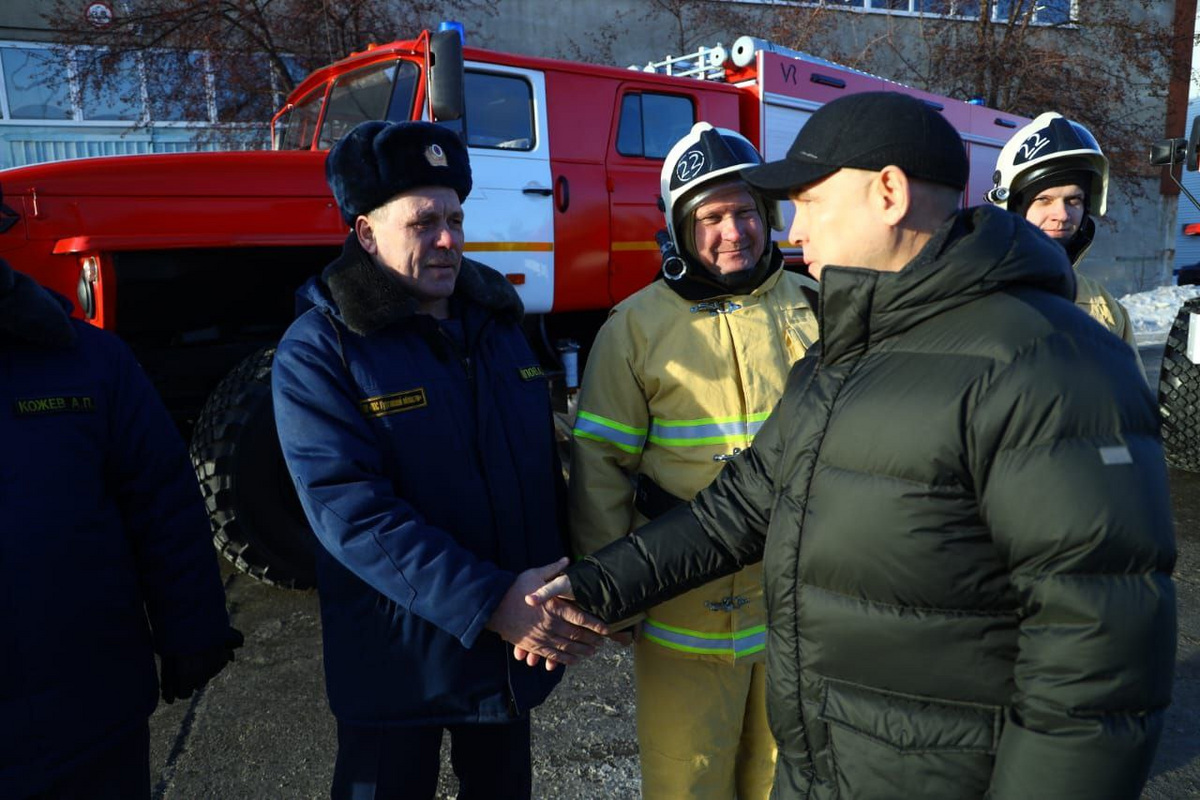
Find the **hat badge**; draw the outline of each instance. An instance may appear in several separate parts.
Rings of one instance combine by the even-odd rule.
[[[449,165],[447,159],[444,149],[439,145],[435,143],[429,145],[426,149],[424,154],[427,161],[432,167],[445,167]]]

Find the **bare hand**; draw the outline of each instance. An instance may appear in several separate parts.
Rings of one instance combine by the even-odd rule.
[[[560,572],[569,562],[565,558],[551,564],[522,572],[507,592],[486,626],[514,645],[514,656],[534,665],[538,659],[546,659],[548,670],[560,664],[574,664],[580,658],[592,655],[604,636],[611,632],[604,623],[576,607],[563,601],[529,604],[526,597]]]
[[[543,605],[559,597],[569,600],[574,600],[573,590],[569,578],[565,575],[559,575],[526,596],[525,602],[532,606]]]
[[[636,639],[636,629],[630,628],[611,632],[604,637],[623,646],[630,646]],[[528,666],[533,667],[544,660],[535,654],[514,646],[513,650],[514,658],[519,661],[524,661]],[[548,658],[543,661],[547,670],[552,670],[559,665],[553,658]]]
[[[569,601],[573,599],[572,589],[569,578],[565,575],[561,575],[525,597],[525,602],[532,606],[541,606],[558,610],[569,619],[571,614],[579,614],[590,620],[595,619]],[[624,646],[631,644],[634,635],[629,630],[609,631],[604,636]],[[525,661],[529,666],[536,666],[542,658],[537,654],[514,647],[514,658]],[[547,670],[553,670],[557,665],[550,657],[545,662]]]

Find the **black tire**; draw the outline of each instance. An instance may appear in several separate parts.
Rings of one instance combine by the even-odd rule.
[[[1193,312],[1200,312],[1200,297],[1185,302],[1177,314],[1165,344],[1158,386],[1158,394],[1164,448],[1168,464],[1179,469],[1200,472],[1200,365],[1193,364],[1186,354],[1190,319]]]
[[[207,400],[193,432],[190,455],[201,486],[213,529],[216,548],[240,570],[263,582],[285,588],[306,589],[316,584],[313,549],[316,545],[282,457],[276,431],[271,396],[270,373],[275,347],[266,347],[250,355],[222,379]]]

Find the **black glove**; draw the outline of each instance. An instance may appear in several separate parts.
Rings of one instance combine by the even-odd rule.
[[[165,654],[161,656],[161,697],[168,705],[176,699],[190,698],[193,692],[201,689],[224,668],[226,664],[234,660],[234,650],[242,646],[245,639],[239,630],[231,627],[227,630],[226,641],[218,646],[192,653],[180,654]]]

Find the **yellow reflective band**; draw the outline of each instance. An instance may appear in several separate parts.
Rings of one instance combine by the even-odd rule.
[[[611,445],[621,450],[635,455],[641,452],[643,448],[626,444],[576,428],[572,433],[576,438],[587,439],[600,442]]]
[[[669,420],[653,419],[648,439],[652,443],[664,446],[697,446],[727,444],[749,445],[771,412],[758,412],[751,415],[693,419],[689,420]]]
[[[682,652],[706,655],[724,655],[736,658],[750,655],[765,650],[766,626],[761,625],[731,633],[716,633],[695,631],[668,625],[648,619],[642,625],[642,635],[647,639],[667,648]]]
[[[700,639],[740,639],[766,632],[767,628],[765,624],[732,632],[711,632],[697,631],[667,624],[648,618],[645,623],[669,632]]]
[[[709,648],[684,645],[664,640],[650,633],[643,633],[644,637],[648,640],[672,650],[700,655],[724,655],[736,658],[748,656],[765,650],[765,643],[757,644],[745,650],[736,651],[731,648]]]
[[[586,411],[580,411],[577,416],[575,427],[573,431],[574,436],[607,443],[632,454],[640,453],[644,446],[646,438],[646,429],[633,427]]]
[[[654,424],[664,427],[680,427],[715,424],[734,423],[743,421],[750,422],[764,422],[770,415],[770,411],[743,415],[734,415],[722,417],[701,418],[686,420],[673,420],[655,419]]]

